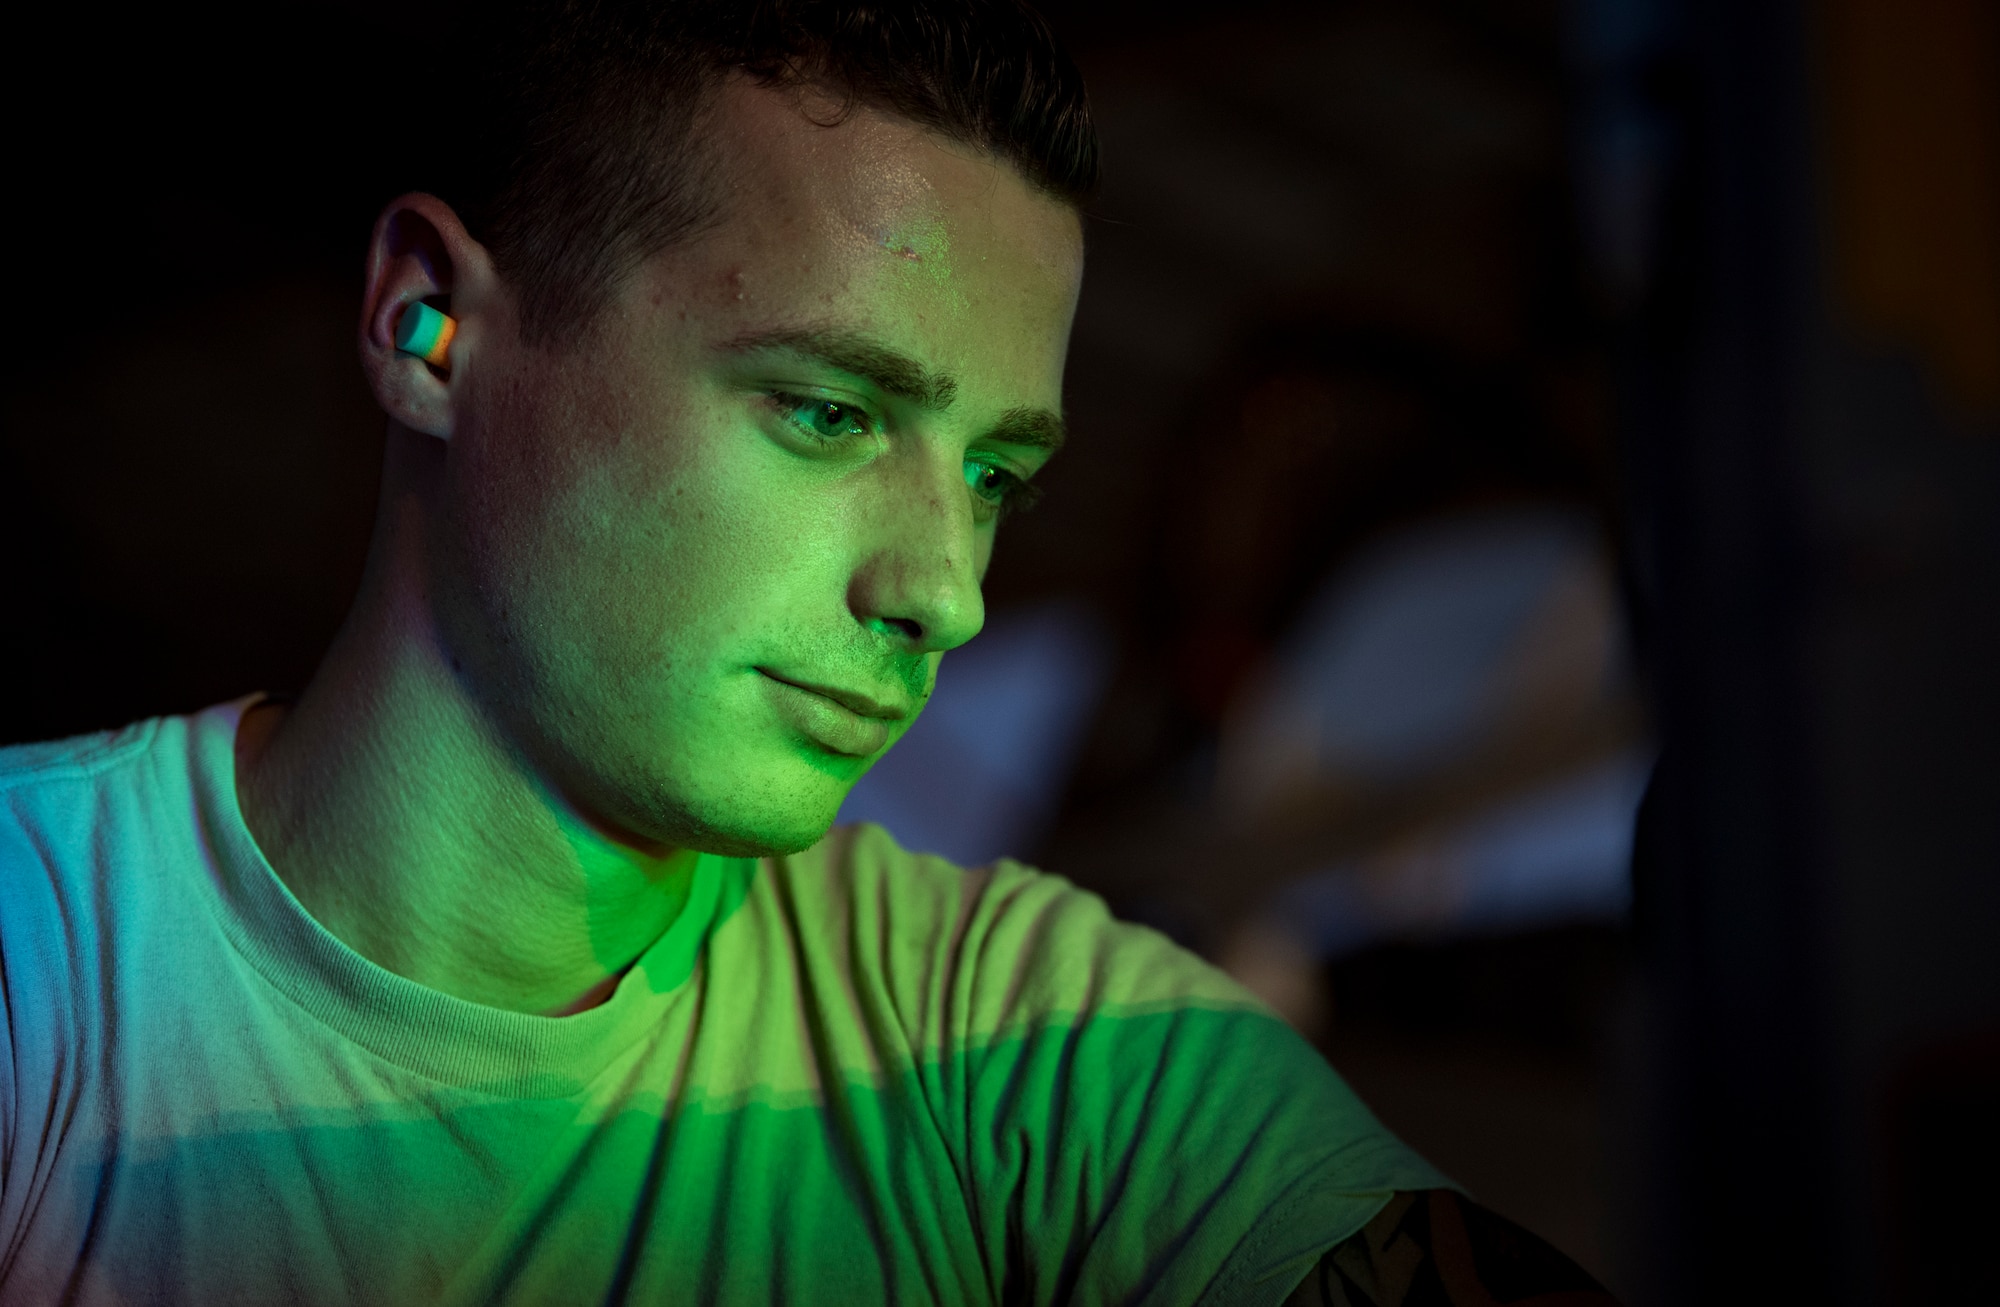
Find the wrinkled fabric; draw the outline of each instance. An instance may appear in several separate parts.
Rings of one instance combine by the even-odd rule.
[[[784,1303],[1278,1303],[1320,1252],[1362,1226],[1392,1192],[1446,1182],[1383,1129],[1312,1049],[1226,977],[1153,932],[1113,921],[1095,896],[1006,860],[974,872],[904,851],[879,827],[842,828],[805,854],[761,861],[703,857],[685,911],[597,1009],[554,1019],[455,1000],[373,965],[317,925],[257,849],[236,804],[232,741],[252,696],[202,712],[0,754],[0,1304]]]

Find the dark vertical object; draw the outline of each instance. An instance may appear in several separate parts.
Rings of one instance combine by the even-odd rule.
[[[1840,78],[1825,64],[1823,13],[1787,0],[1691,0],[1651,89],[1678,132],[1653,272],[1629,324],[1622,402],[1649,658],[1658,690],[1666,754],[1640,826],[1638,916],[1648,983],[1648,1123],[1634,1288],[1640,1304],[1956,1302],[1993,1239],[1992,1158],[2000,979],[1992,933],[2000,924],[2000,703],[1993,690],[2000,661],[2000,422],[1931,384],[1923,342],[1859,328],[1842,306],[1838,203],[1826,175]]]
[[[1651,1210],[1642,1242],[1642,1303],[1834,1302],[1827,1186],[1819,923],[1814,914],[1810,760],[1801,679],[1802,544],[1799,517],[1799,376],[1805,140],[1796,17],[1786,4],[1712,2],[1687,10],[1682,156],[1667,216],[1662,282],[1640,324],[1626,401],[1657,593],[1651,630],[1666,752],[1644,822],[1640,924],[1653,986]]]

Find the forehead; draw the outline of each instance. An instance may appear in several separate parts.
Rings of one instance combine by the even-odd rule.
[[[712,106],[707,137],[714,151],[719,221],[701,238],[669,252],[678,279],[705,281],[710,309],[751,319],[782,306],[810,318],[840,318],[864,303],[874,315],[915,319],[941,347],[952,329],[982,319],[1017,333],[1053,332],[1065,339],[1082,268],[1081,220],[1067,204],[1036,191],[1006,163],[867,105],[850,108],[822,92],[797,88],[764,88],[738,77],[723,84]]]
[[[714,98],[707,127],[717,150],[726,217],[738,221],[766,213],[814,209],[833,235],[875,243],[907,235],[911,252],[923,254],[922,243],[945,219],[971,233],[1002,234],[1010,220],[1028,219],[1033,251],[1060,269],[1076,256],[1081,234],[1073,211],[1064,202],[1036,192],[1009,165],[972,146],[954,142],[911,122],[866,104],[854,105],[814,87],[762,87],[740,76],[725,80]]]

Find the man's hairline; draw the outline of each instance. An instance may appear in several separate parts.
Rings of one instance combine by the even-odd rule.
[[[931,139],[997,166],[1013,175],[1035,194],[1068,210],[1082,224],[1083,204],[1035,175],[1002,149],[907,114],[883,97],[869,95],[843,85],[837,77],[794,70],[791,77],[763,76],[740,67],[723,68],[702,95],[692,129],[698,137],[709,124],[709,116],[723,88],[733,82],[791,97],[793,110],[814,126],[829,129],[843,125],[858,111],[872,111],[886,119],[912,127]],[[821,120],[805,109],[805,102],[817,93],[840,105],[836,116]]]
[[[1041,183],[1004,152],[908,116],[882,100],[850,92],[837,118],[823,122],[805,111],[796,101],[816,90],[837,97],[837,80],[806,75],[791,81],[762,77],[739,67],[721,69],[698,98],[689,131],[687,160],[694,184],[701,190],[699,216],[685,229],[656,246],[631,250],[602,286],[594,307],[566,331],[553,333],[554,339],[538,343],[553,344],[561,351],[565,343],[591,337],[629,281],[656,259],[694,249],[728,222],[728,201],[711,170],[720,160],[714,149],[713,115],[723,88],[732,81],[777,93],[791,92],[798,115],[816,126],[831,129],[844,124],[857,109],[871,109],[885,117],[914,127],[926,136],[986,162],[1014,177],[1034,194],[1063,208],[1076,223],[1078,242],[1082,243],[1084,211],[1081,202]]]

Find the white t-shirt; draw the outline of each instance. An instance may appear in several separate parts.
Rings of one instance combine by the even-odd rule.
[[[233,734],[250,699],[0,755],[0,1303],[879,1303],[892,1302],[1279,1303],[1321,1252],[1361,1227],[1393,1191],[1448,1183],[1383,1129],[1312,1049],[1221,974],[1152,932],[1113,921],[1095,896],[1007,861],[973,872],[903,851],[878,827],[842,828],[804,855],[760,861],[703,857],[685,911],[596,1009],[554,1019],[454,1000],[373,965],[309,918],[262,857],[235,803]]]

